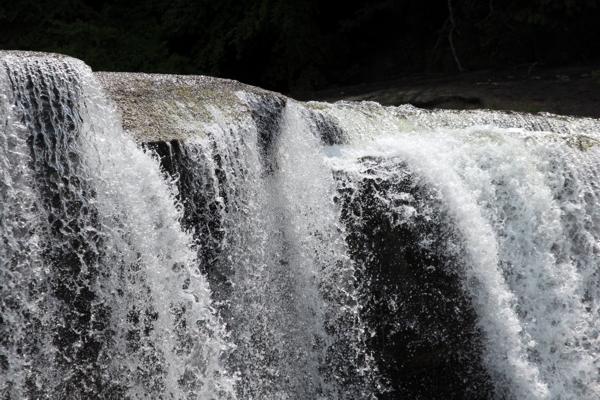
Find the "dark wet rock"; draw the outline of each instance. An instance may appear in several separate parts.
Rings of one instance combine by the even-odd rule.
[[[561,67],[531,65],[509,70],[488,70],[460,73],[434,74],[422,73],[409,76],[393,81],[365,84],[291,96],[304,102],[310,100],[332,102],[341,100],[354,101],[374,101],[386,106],[408,104],[423,108],[507,110],[532,113],[545,112],[556,114],[600,118],[600,85],[591,72],[600,69],[600,65]]]
[[[361,161],[365,169],[360,179],[341,173],[337,175],[340,195],[338,201],[342,208],[342,217],[348,229],[347,240],[352,258],[356,264],[360,285],[361,315],[369,330],[367,345],[372,352],[386,389],[378,397],[382,399],[453,399],[458,398],[481,399],[491,398],[493,388],[490,378],[482,364],[481,334],[476,324],[477,317],[469,299],[462,287],[461,240],[435,191],[425,187],[404,163],[366,158]],[[381,171],[392,167],[395,172],[389,179],[381,179]]]

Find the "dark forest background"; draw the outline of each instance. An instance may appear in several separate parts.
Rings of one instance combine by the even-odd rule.
[[[63,53],[83,60],[96,71],[154,72],[180,74],[203,74],[235,79],[243,82],[286,93],[330,88],[337,86],[394,79],[416,72],[443,72],[489,68],[514,68],[538,65],[584,64],[598,61],[600,57],[600,0],[348,0],[343,2],[318,0],[116,0],[108,1],[86,0],[8,0],[0,3],[0,49],[30,50]]]

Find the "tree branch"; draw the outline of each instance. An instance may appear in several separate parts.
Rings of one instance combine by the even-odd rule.
[[[451,23],[451,27],[448,36],[448,38],[454,59],[460,72],[464,72],[465,70],[462,66],[456,52],[455,47],[453,41],[453,34],[456,27],[453,10],[452,4],[452,0],[448,0],[449,16],[450,21]]]

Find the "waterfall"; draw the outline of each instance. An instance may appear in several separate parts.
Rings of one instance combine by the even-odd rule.
[[[600,248],[600,122],[593,119],[487,111],[425,111],[410,106],[384,107],[374,103],[304,103],[232,81],[205,77],[92,72],[83,62],[60,55],[0,51],[0,332],[0,397],[5,398],[389,399],[400,398],[594,399],[599,397],[600,297],[598,271]]]
[[[416,225],[420,217],[451,226],[454,233],[443,243],[445,255],[456,253],[460,263],[461,285],[477,315],[477,327],[483,334],[482,362],[494,383],[494,394],[498,398],[594,398],[598,396],[598,378],[597,243],[597,184],[599,157],[597,150],[598,121],[568,118],[534,117],[487,112],[423,112],[410,107],[386,110],[373,104],[342,104],[332,112],[351,138],[330,150],[332,166],[341,173],[355,177],[349,181],[381,180],[390,182],[408,168],[411,179],[434,191],[421,196],[435,200],[415,205],[412,191],[402,188],[384,191],[377,200],[395,225]],[[436,254],[438,237],[422,239],[418,246]],[[431,270],[440,266],[427,265]]]
[[[76,60],[61,57],[51,58],[33,54],[17,56],[8,54],[2,57],[2,192],[1,211],[2,371],[0,389],[4,398],[125,398],[145,398],[170,393],[179,396],[234,398],[234,380],[222,363],[232,349],[222,323],[212,309],[208,284],[197,265],[191,235],[180,227],[181,206],[176,203],[170,182],[163,179],[159,166],[120,131],[119,122],[88,67]]]

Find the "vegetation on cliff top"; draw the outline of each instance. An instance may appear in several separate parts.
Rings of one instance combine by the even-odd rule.
[[[311,0],[299,2],[283,0],[216,1],[152,0],[51,0],[44,2],[13,0],[0,5],[0,49],[34,50],[63,53],[82,59],[95,70],[215,75],[285,92],[320,89],[333,86],[396,78],[417,71],[445,71],[541,64],[591,62],[600,58],[600,0],[451,0],[444,2],[429,0],[349,0],[342,2]]]

